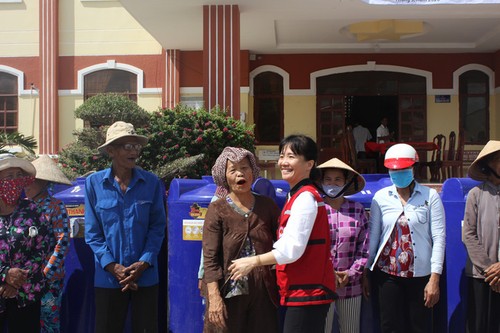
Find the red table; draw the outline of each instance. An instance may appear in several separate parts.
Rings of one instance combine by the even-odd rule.
[[[365,142],[365,149],[367,153],[380,153],[383,155],[389,147],[397,143],[397,142],[378,143],[374,142]],[[417,151],[432,151],[438,149],[437,145],[432,142],[405,142],[413,147]]]

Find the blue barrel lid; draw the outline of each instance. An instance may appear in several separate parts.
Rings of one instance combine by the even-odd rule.
[[[74,183],[74,186],[62,191],[55,194],[54,197],[60,200],[65,204],[77,204],[84,203],[85,199],[85,190],[84,192],[85,185],[85,181],[86,177],[78,177]]]
[[[388,174],[370,174],[362,176],[365,177],[366,184],[363,190],[355,194],[345,197],[353,201],[362,203],[366,210],[370,208],[373,197],[377,191],[388,186],[392,185],[391,181]],[[366,178],[365,176],[370,176]]]
[[[465,202],[468,192],[474,187],[481,183],[481,182],[474,180],[470,178],[449,178],[443,183],[441,195],[442,201],[451,202]]]

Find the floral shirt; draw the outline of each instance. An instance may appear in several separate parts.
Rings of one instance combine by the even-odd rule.
[[[16,210],[11,214],[7,216],[0,216],[0,273],[1,283],[5,283],[6,275],[10,268],[19,268],[28,270],[28,280],[18,291],[16,298],[19,307],[23,307],[37,300],[45,290],[45,279],[42,268],[50,249],[49,223],[41,213],[40,207],[30,200],[20,200]],[[5,302],[3,298],[0,298],[0,313],[5,311]]]
[[[63,280],[65,271],[64,268],[64,259],[68,251],[69,245],[69,221],[67,213],[63,203],[59,200],[51,196],[46,191],[43,196],[34,202],[39,206],[40,206],[45,217],[50,223],[49,227],[51,231],[50,234],[50,245],[51,251],[47,257],[47,260],[45,264],[44,273],[49,281]]]
[[[394,229],[381,254],[378,261],[378,267],[384,272],[391,275],[402,277],[413,277],[414,269],[413,262],[414,254],[412,243],[411,233],[406,216],[402,213],[399,218]]]

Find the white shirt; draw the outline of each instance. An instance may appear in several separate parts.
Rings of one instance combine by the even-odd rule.
[[[355,147],[357,152],[364,152],[365,150],[365,142],[366,142],[372,139],[372,135],[368,129],[360,125],[359,125],[354,128],[353,128],[352,132],[355,142]]]
[[[387,127],[382,124],[377,128],[376,134],[377,136],[377,142],[382,143],[386,142],[382,139],[378,139],[381,137],[385,137],[390,135],[388,127]]]
[[[274,243],[272,252],[278,264],[287,264],[292,263],[299,259],[304,253],[312,231],[318,210],[318,204],[311,192],[302,192],[295,200],[290,211],[290,216],[280,238]]]

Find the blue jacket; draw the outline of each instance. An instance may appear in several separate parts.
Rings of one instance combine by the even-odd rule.
[[[140,287],[151,286],[159,283],[157,259],[164,237],[166,222],[163,187],[158,178],[153,174],[138,168],[134,168],[132,177],[126,193],[122,193],[109,168],[90,175],[86,180],[85,189],[85,240],[94,253],[95,263],[95,286],[103,288],[120,288],[118,281],[104,269],[109,263],[116,262],[126,267],[138,261],[143,261],[150,264],[137,282]]]

